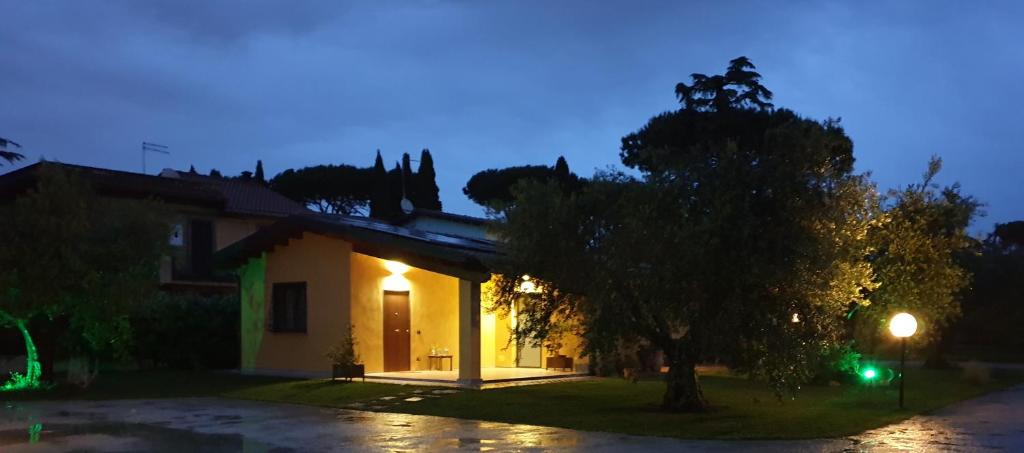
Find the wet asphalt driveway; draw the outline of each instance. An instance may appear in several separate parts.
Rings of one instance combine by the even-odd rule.
[[[41,451],[145,451],[188,452],[397,451],[722,451],[734,450],[751,451],[1024,451],[1024,385],[953,406],[933,415],[916,417],[904,422],[845,439],[794,441],[694,441],[575,431],[564,429],[401,414],[368,412],[210,398],[183,399],[6,403],[0,411],[0,452]]]

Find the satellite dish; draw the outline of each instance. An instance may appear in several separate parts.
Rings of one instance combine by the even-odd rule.
[[[400,202],[400,206],[402,210],[405,214],[411,214],[414,210],[414,206],[411,201],[406,198],[402,198]]]

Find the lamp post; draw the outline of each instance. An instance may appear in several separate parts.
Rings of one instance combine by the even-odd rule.
[[[906,346],[907,338],[911,336],[916,332],[917,326],[917,322],[915,318],[908,313],[903,312],[895,315],[889,322],[889,330],[895,337],[900,338],[901,344],[900,375],[899,404],[900,409],[904,409],[904,385],[905,377],[904,373],[906,354]]]

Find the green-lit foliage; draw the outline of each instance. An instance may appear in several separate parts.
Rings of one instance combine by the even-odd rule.
[[[160,205],[153,202],[112,200],[97,197],[89,185],[73,171],[57,165],[44,164],[38,170],[36,187],[0,209],[0,276],[0,310],[15,321],[45,323],[60,319],[64,327],[53,340],[67,356],[100,355],[124,357],[130,350],[131,332],[128,316],[129,306],[151,296],[156,287],[159,258],[166,244],[169,228]]]
[[[32,444],[39,442],[43,426],[41,423],[34,423],[28,427],[29,441]]]
[[[0,310],[0,326],[8,325],[12,325],[16,327],[22,335],[25,344],[26,354],[26,370],[24,374],[13,372],[8,381],[0,385],[0,391],[5,391],[26,390],[35,389],[40,387],[41,367],[38,358],[37,350],[25,323],[23,320],[14,318]]]
[[[266,327],[265,321],[266,313],[264,291],[265,293],[265,285],[266,259],[265,254],[258,258],[252,259],[239,270],[241,305],[241,369],[253,369],[256,364],[256,359],[259,352]]]

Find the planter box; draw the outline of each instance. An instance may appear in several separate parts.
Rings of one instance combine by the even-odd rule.
[[[562,355],[550,357],[546,357],[545,369],[559,369],[572,371],[573,367],[573,359],[574,358]]]
[[[353,378],[361,378],[365,383],[365,368],[363,364],[357,364],[353,365],[332,365],[332,380],[339,378],[344,378],[350,382]]]

